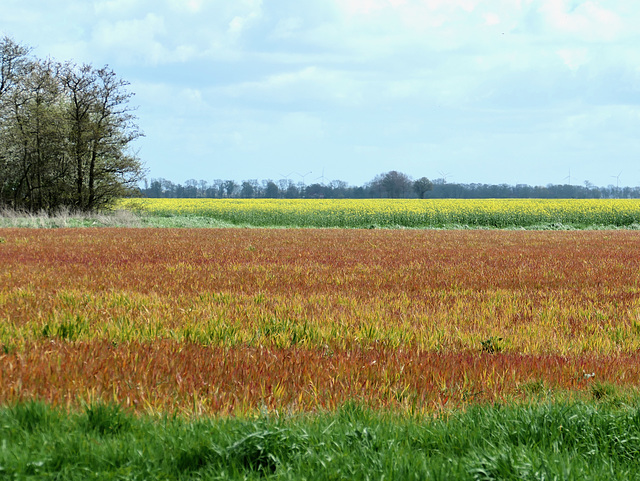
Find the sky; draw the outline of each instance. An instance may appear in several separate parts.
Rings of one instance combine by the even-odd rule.
[[[307,184],[338,179],[360,186],[381,173],[396,170],[415,178],[425,177],[461,183],[553,184],[640,185],[640,3],[636,0],[23,0],[2,0],[0,34],[32,48],[36,57],[111,67],[119,77],[129,82],[140,129],[146,134],[132,146],[146,167],[148,179],[164,178],[180,184],[190,179],[207,180],[289,179]]]

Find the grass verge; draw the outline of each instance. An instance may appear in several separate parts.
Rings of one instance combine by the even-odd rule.
[[[45,211],[34,213],[23,211],[16,211],[8,209],[0,209],[0,227],[41,228],[62,228],[85,227],[143,227],[144,223],[141,216],[130,211],[122,210],[110,212],[98,212],[90,213],[74,212],[68,209],[63,208],[53,213],[49,213]]]
[[[419,418],[371,411],[349,402],[336,412],[289,417],[266,413],[256,418],[199,418],[134,416],[113,405],[92,403],[79,412],[65,413],[35,400],[0,408],[0,479],[313,479],[404,479],[495,480],[548,479],[578,480],[603,479],[637,479],[640,475],[640,403],[620,406],[604,402],[518,406],[479,406],[441,418]]]

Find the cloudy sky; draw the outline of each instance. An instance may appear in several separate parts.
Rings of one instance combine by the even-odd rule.
[[[546,185],[550,183],[640,185],[640,3],[636,0],[11,0],[1,0],[0,33],[33,48],[34,55],[110,67],[131,84],[140,126],[146,136],[135,144],[151,178],[161,177],[181,183],[188,179],[289,179],[311,183],[340,179],[357,186],[384,172],[395,169],[415,177],[446,178],[448,182]]]

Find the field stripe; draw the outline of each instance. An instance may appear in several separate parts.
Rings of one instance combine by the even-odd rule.
[[[481,402],[508,402],[581,391],[588,396],[599,384],[614,384],[622,388],[633,389],[640,374],[640,355],[612,356],[579,355],[571,356],[465,352],[449,353],[421,352],[415,350],[378,348],[341,350],[292,348],[215,348],[169,341],[115,345],[106,341],[91,342],[44,342],[29,344],[25,350],[0,356],[0,403],[12,402],[20,399],[39,398],[59,405],[77,406],[79,402],[99,399],[116,402],[141,411],[220,414],[253,412],[263,409],[296,412],[335,408],[350,400],[356,400],[374,407],[429,412]]]

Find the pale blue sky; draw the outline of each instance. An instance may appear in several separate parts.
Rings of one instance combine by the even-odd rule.
[[[635,0],[582,1],[564,0],[2,0],[0,33],[34,48],[34,55],[110,67],[131,84],[140,126],[147,136],[135,144],[152,178],[162,177],[181,183],[188,179],[289,179],[307,182],[340,179],[359,186],[383,171],[398,170],[415,177],[447,177],[448,182],[529,184],[569,183],[617,184],[640,185],[640,3]]]

